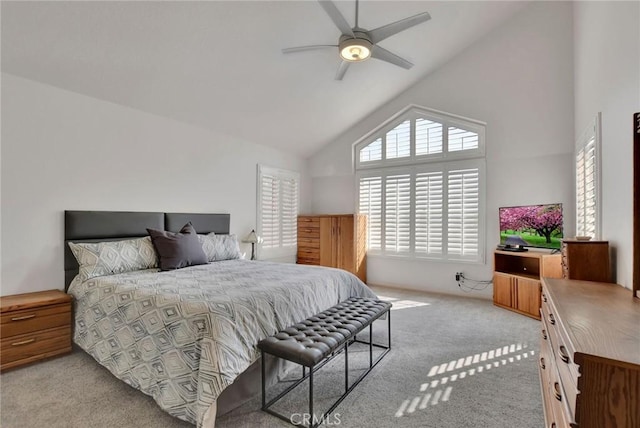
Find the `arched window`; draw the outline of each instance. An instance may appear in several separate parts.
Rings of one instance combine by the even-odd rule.
[[[405,257],[484,262],[484,151],[485,123],[415,106],[411,106],[402,111],[355,144],[355,163],[358,186],[358,212],[368,215],[368,244],[370,253]]]

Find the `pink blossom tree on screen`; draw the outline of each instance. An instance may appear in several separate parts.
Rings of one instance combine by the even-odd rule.
[[[546,243],[551,243],[551,238],[554,232],[562,230],[562,214],[560,205],[552,205],[550,206],[535,206],[521,207],[505,208],[501,211],[500,222],[500,230],[506,230],[523,231],[529,229],[541,236],[545,237]]]

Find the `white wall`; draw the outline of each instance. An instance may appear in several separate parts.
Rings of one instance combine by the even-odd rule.
[[[312,212],[354,212],[356,195],[352,165],[352,144],[407,105],[415,104],[487,122],[486,149],[487,168],[486,259],[485,265],[442,263],[373,257],[368,258],[368,278],[370,283],[450,293],[461,293],[454,280],[454,273],[459,270],[476,279],[489,279],[492,271],[492,252],[498,242],[499,231],[497,210],[501,206],[560,202],[564,204],[565,232],[569,236],[574,233],[574,215],[572,158],[573,146],[573,92],[572,7],[570,3],[534,2],[502,26],[477,42],[444,66],[382,107],[329,144],[310,159],[313,193]],[[481,293],[472,294],[487,297],[491,296],[491,287]]]
[[[2,78],[2,138],[1,177],[2,265],[0,294],[4,295],[64,287],[63,260],[63,210],[113,210],[198,212],[226,212],[231,214],[231,232],[243,237],[256,225],[256,163],[298,171],[302,174],[302,210],[308,212],[310,183],[305,160],[264,146],[250,143],[136,110],[3,73]],[[245,245],[242,251],[250,251],[250,246]]]
[[[630,288],[632,284],[633,218],[632,196],[633,164],[632,115],[640,110],[640,3],[636,2],[580,2],[575,4],[574,11],[575,112],[575,134],[580,136],[598,112],[602,112],[602,238],[611,242],[616,270],[616,282]]]

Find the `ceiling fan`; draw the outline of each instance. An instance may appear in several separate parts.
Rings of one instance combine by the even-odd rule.
[[[351,62],[360,62],[372,58],[382,60],[409,70],[414,64],[379,46],[378,43],[387,38],[421,23],[431,19],[430,13],[425,12],[370,30],[359,27],[358,23],[359,11],[359,0],[355,1],[355,26],[351,28],[342,14],[331,0],[318,0],[321,6],[341,32],[337,45],[311,45],[288,48],[281,50],[286,54],[310,50],[329,48],[338,48],[342,61],[337,70],[335,80],[342,80]]]

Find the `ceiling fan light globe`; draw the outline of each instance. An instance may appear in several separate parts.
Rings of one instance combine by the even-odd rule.
[[[341,42],[339,46],[341,58],[346,61],[357,62],[363,61],[369,58],[371,55],[372,44],[368,41],[364,39],[348,39]]]

